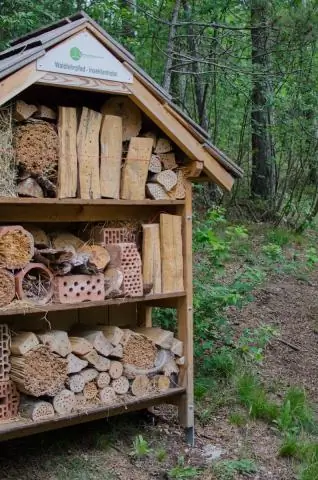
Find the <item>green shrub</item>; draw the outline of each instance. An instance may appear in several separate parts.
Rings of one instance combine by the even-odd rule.
[[[271,422],[278,418],[279,412],[279,407],[274,403],[267,400],[265,391],[256,378],[251,374],[246,373],[242,375],[237,382],[238,395],[241,403],[248,408],[249,414],[252,418],[265,420]]]
[[[218,476],[218,480],[233,480],[236,478],[237,474],[248,475],[252,474],[257,472],[257,467],[254,461],[249,459],[242,459],[238,460],[225,460],[217,462],[213,467],[213,472]]]

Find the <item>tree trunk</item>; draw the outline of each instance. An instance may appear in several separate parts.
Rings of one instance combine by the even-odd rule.
[[[271,83],[267,75],[270,69],[270,59],[268,51],[269,38],[268,17],[268,4],[267,0],[251,0],[251,20],[252,64],[253,68],[252,89],[252,108],[251,117],[252,139],[252,167],[251,190],[252,196],[261,198],[265,200],[272,200],[275,193],[276,183],[276,179],[274,152],[270,129],[271,125],[271,111],[270,100],[272,93]]]
[[[171,85],[172,74],[171,70],[173,65],[173,52],[175,47],[175,43],[176,23],[178,19],[181,1],[182,0],[175,0],[175,2],[170,27],[167,48],[167,59],[165,67],[163,83],[163,86],[169,93]]]
[[[137,0],[121,0],[121,4],[122,8],[126,9],[128,15],[126,15],[122,16],[123,38],[123,42],[125,46],[129,46],[130,42],[131,39],[135,38],[136,34],[132,20],[137,10]]]

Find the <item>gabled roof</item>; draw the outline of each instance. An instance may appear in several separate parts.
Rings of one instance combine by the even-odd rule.
[[[222,186],[229,190],[233,182],[230,178],[241,178],[243,171],[210,141],[208,133],[197,124],[176,105],[172,101],[171,95],[167,92],[135,63],[133,55],[115,40],[84,12],[80,12],[72,16],[67,17],[55,23],[29,33],[11,42],[11,47],[0,53],[0,80],[9,76],[44,55],[49,49],[78,32],[86,28],[102,42],[108,50],[132,72],[135,78],[134,85],[128,88],[132,94],[132,98],[146,114],[151,113],[156,124],[164,129],[166,134],[180,146],[192,159],[203,160],[205,173],[211,178]],[[165,128],[167,119],[177,121],[180,128],[172,135],[171,130]],[[156,110],[152,109],[149,94],[153,97],[156,103]],[[222,182],[222,170],[226,174]]]

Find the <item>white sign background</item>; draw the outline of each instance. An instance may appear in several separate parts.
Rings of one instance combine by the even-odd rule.
[[[81,32],[48,52],[42,57],[37,60],[37,70],[67,74],[109,80],[117,82],[133,83],[133,76],[94,36],[87,32]]]

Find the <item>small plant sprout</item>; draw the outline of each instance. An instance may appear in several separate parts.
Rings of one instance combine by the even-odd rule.
[[[149,446],[147,441],[144,439],[142,435],[137,435],[133,441],[133,449],[131,452],[131,456],[140,459],[148,455],[152,452],[152,450]]]

